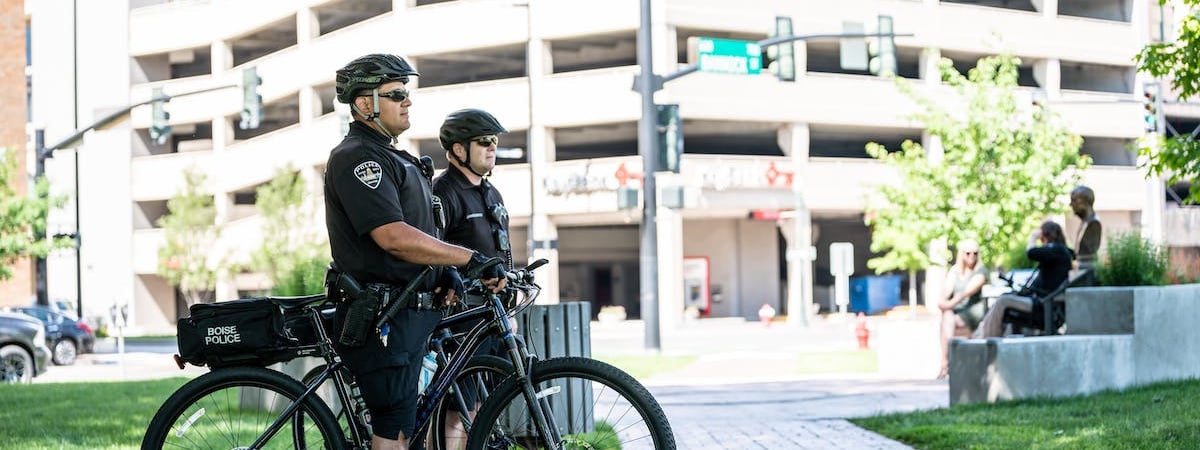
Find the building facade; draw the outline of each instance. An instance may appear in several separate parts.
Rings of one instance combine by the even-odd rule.
[[[432,156],[445,166],[436,131],[447,112],[466,107],[487,108],[510,130],[500,147],[523,149],[496,169],[492,180],[504,194],[513,222],[516,246],[515,258],[547,257],[545,301],[588,300],[599,306],[623,306],[631,317],[639,316],[639,200],[622,195],[640,188],[643,176],[637,141],[640,100],[636,92],[638,0],[530,0],[521,4],[488,0],[102,1],[26,0],[33,31],[33,118],[53,140],[111,111],[150,99],[156,89],[175,97],[167,105],[174,134],[161,145],[150,138],[151,106],[134,107],[127,122],[89,134],[79,150],[79,222],[70,210],[55,212],[50,226],[80,227],[82,263],[76,272],[74,251],[52,256],[50,296],[73,299],[77,271],[81,279],[85,316],[127,304],[135,332],[169,332],[186,305],[156,270],[167,200],[182,188],[182,173],[191,167],[207,174],[224,233],[216,251],[244,261],[257,245],[261,221],[254,205],[255,190],[286,164],[300,169],[317,196],[327,152],[340,140],[347,114],[334,100],[333,71],[363,53],[386,52],[406,55],[419,71],[410,128],[397,146]],[[829,244],[853,242],[856,275],[868,274],[869,232],[862,222],[864,200],[873,187],[896,176],[865,153],[864,144],[875,141],[896,149],[905,139],[936,146],[909,117],[917,108],[891,81],[839,66],[838,41],[796,42],[796,81],[786,83],[769,74],[742,76],[698,72],[666,83],[655,103],[680,105],[685,143],[680,174],[658,174],[657,244],[660,318],[666,330],[681,321],[689,305],[712,317],[754,317],[764,302],[785,314],[805,303],[830,308]],[[1165,209],[1162,183],[1148,182],[1128,147],[1143,134],[1139,85],[1131,57],[1158,32],[1158,3],[1142,0],[940,1],[934,0],[770,1],[664,0],[653,0],[651,30],[655,73],[668,74],[686,65],[688,38],[703,36],[754,41],[769,37],[777,16],[791,16],[796,34],[839,33],[845,21],[872,22],[879,14],[892,16],[897,31],[915,35],[896,39],[898,72],[935,99],[952,95],[936,73],[937,58],[948,57],[964,73],[979,57],[1006,52],[1022,58],[1020,95],[1048,100],[1085,141],[1081,151],[1095,160],[1083,182],[1096,190],[1096,206],[1108,232],[1139,229],[1162,236]],[[259,129],[240,129],[242,71],[252,66],[261,78],[265,114]],[[221,278],[216,298],[227,299],[267,289],[264,276],[244,272]],[[73,161],[54,161],[48,169],[55,189],[73,190]],[[1200,115],[1182,105],[1167,113],[1193,123]],[[52,105],[78,104],[74,118]],[[1063,217],[1070,234],[1075,218]]]

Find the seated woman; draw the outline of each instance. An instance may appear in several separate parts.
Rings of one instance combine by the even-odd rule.
[[[1068,279],[1075,253],[1067,247],[1061,226],[1052,221],[1046,221],[1031,234],[1027,247],[1027,257],[1032,260],[1038,262],[1038,274],[1031,286],[1034,293],[1043,295],[1056,289]],[[1013,310],[1025,313],[1034,313],[1033,297],[1013,294],[1006,294],[999,297],[983,319],[979,327],[971,337],[1000,337],[1004,331],[1004,320],[1006,311]],[[1036,245],[1040,242],[1041,246]]]
[[[938,304],[942,316],[940,333],[941,353],[941,368],[937,378],[942,379],[949,375],[948,346],[952,337],[960,335],[965,336],[974,331],[983,317],[986,310],[986,304],[981,295],[982,288],[986,281],[986,270],[980,262],[979,247],[975,241],[967,239],[958,243],[955,263],[948,271],[942,299]]]

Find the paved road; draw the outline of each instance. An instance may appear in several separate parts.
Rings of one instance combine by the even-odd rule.
[[[735,321],[709,321],[678,330],[663,342],[663,354],[694,354],[698,360],[684,370],[643,380],[667,413],[681,449],[903,449],[908,447],[857,427],[844,419],[882,413],[947,407],[948,401],[947,383],[922,376],[843,374],[804,375],[790,372],[796,352],[853,349],[855,344],[850,323],[828,323],[800,330]],[[175,350],[174,342],[130,342],[126,346],[126,354],[117,354],[112,342],[99,342],[96,354],[82,355],[74,366],[52,366],[47,374],[35,379],[35,383],[82,381],[154,379],[175,376],[197,376],[207,370],[190,366],[181,371],[169,357]],[[636,323],[593,325],[592,344],[594,354],[645,354],[641,325]],[[901,354],[897,346],[920,348],[937,343],[927,340],[925,322],[886,322],[881,320],[872,324],[881,337],[896,341],[878,350],[881,354]]]

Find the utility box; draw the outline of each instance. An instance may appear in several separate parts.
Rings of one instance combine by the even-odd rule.
[[[850,279],[850,311],[855,312],[863,312],[867,314],[874,314],[889,310],[899,305],[902,275],[885,275],[883,276],[872,276],[854,277]]]
[[[569,356],[590,357],[590,302],[565,302],[551,305],[532,305],[516,316],[520,333],[524,338],[529,352],[537,355],[539,360]],[[546,397],[562,434],[575,434],[591,432],[594,425],[591,419],[593,413],[591,408],[593,396],[591,383],[580,383],[576,380],[570,383],[554,382],[561,385],[555,394]],[[517,424],[526,424],[530,427],[536,426],[529,420],[530,415],[525,406],[515,406],[508,411],[509,417],[503,418],[508,432],[517,437],[534,434],[534,430]],[[585,429],[567,429],[582,425]],[[585,419],[579,421],[580,415]]]

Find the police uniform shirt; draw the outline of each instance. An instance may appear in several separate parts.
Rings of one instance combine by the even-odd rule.
[[[502,249],[497,237],[497,230],[508,231],[508,218],[505,212],[502,217],[496,217],[495,210],[497,205],[503,206],[503,200],[500,192],[485,179],[477,186],[471,183],[459,168],[452,166],[434,179],[434,192],[441,200],[446,222],[444,237],[446,241],[469,248],[489,257],[501,257],[510,265],[508,252]]]
[[[421,272],[423,266],[403,261],[393,256],[379,246],[369,234],[373,229],[389,223],[401,221],[432,236],[437,236],[433,214],[431,189],[416,158],[404,151],[393,148],[388,138],[360,122],[352,122],[344,140],[332,150],[327,163],[325,175],[326,219],[333,259],[338,268],[356,278],[361,283],[375,282],[402,285]]]

